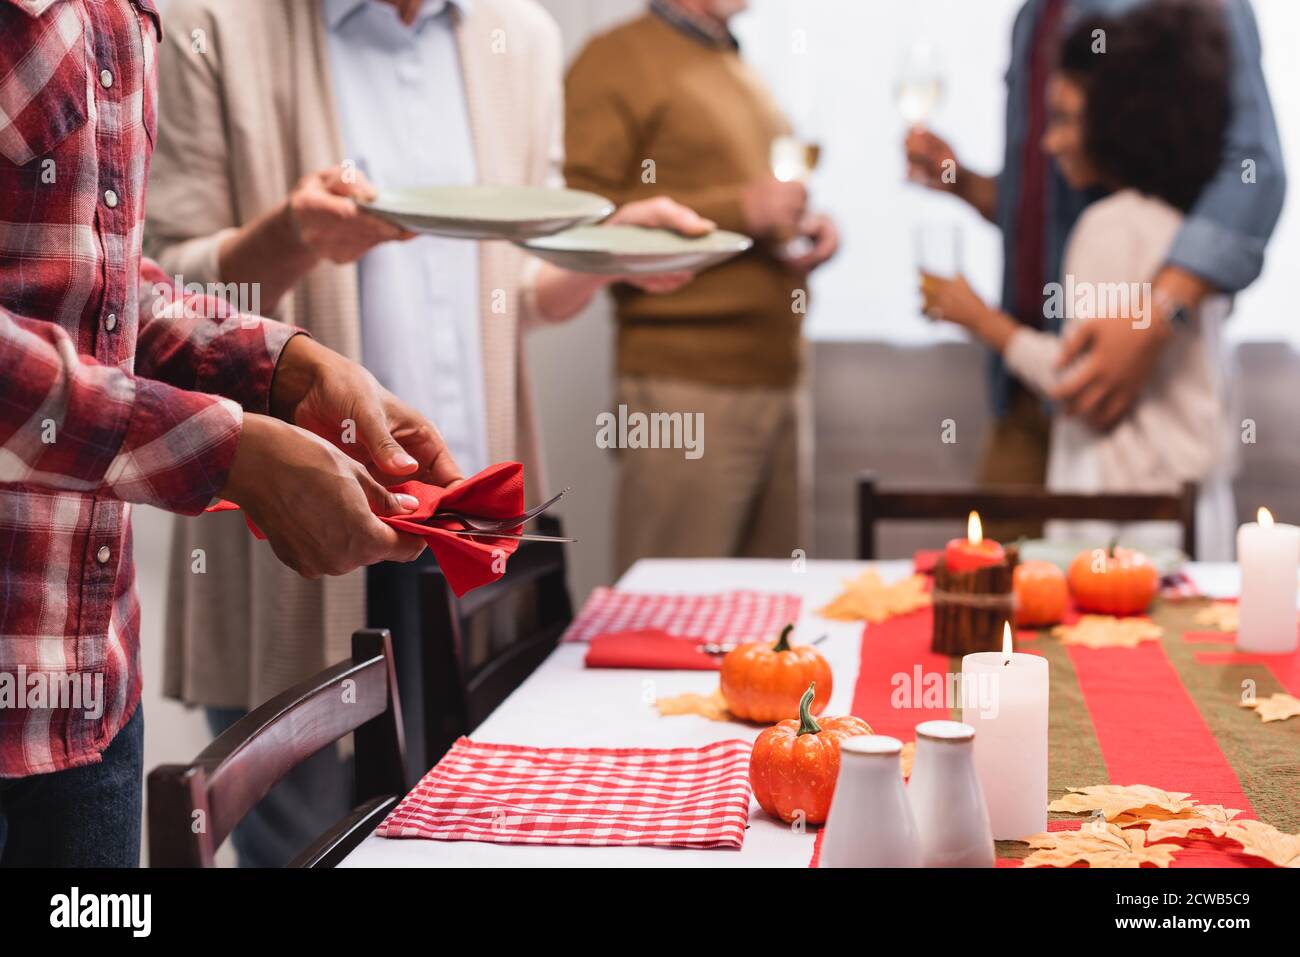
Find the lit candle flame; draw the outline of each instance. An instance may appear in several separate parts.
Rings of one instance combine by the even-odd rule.
[[[1012,659],[1013,653],[1013,642],[1010,621],[1004,622],[1003,649],[1004,666],[1009,665]]]
[[[1274,520],[1268,508],[1260,507],[1257,513],[1257,520],[1259,527],[1268,528],[1274,526]]]
[[[977,512],[972,510],[969,514],[968,521],[968,542],[973,545],[977,545],[981,543],[983,539],[982,526],[981,521]]]

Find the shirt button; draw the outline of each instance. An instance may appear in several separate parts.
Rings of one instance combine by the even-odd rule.
[[[113,74],[107,69],[101,70],[100,79],[101,85],[105,88],[111,88],[113,84]]]
[[[110,313],[105,320],[105,329],[111,333],[115,328],[117,323],[117,315]]]
[[[109,560],[111,556],[111,549],[107,546],[100,546],[96,555],[97,561],[101,564],[106,564]]]
[[[115,208],[118,204],[118,196],[114,190],[110,189],[105,191],[104,196],[104,201],[109,208]]]

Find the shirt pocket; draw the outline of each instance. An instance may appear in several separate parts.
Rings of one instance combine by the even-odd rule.
[[[11,51],[23,51],[0,76],[0,156],[14,165],[23,166],[54,151],[70,135],[86,124],[89,112],[85,25],[75,4],[58,4],[37,19],[13,10],[0,10],[0,31],[4,36],[4,47]]]

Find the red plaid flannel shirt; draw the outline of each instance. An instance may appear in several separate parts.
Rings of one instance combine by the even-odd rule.
[[[243,410],[264,412],[279,351],[296,330],[270,320],[236,314],[217,299],[179,295],[157,266],[140,255],[145,188],[156,129],[155,56],[162,29],[152,0],[0,0],[0,557],[0,777],[25,776],[94,762],[132,714],[140,699],[139,612],[131,553],[130,503],[141,503],[187,514],[199,513],[223,485],[241,430]]]

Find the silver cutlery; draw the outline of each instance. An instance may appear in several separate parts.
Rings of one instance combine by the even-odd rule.
[[[500,531],[467,529],[443,529],[438,530],[465,537],[503,539],[519,541],[530,541],[564,543],[573,543],[579,541],[575,538],[551,536],[525,533],[513,533]]]
[[[698,650],[707,655],[724,655],[738,647],[738,643],[714,642],[706,642],[697,646]],[[829,634],[824,634],[808,644],[818,645],[825,641],[829,636]]]
[[[462,522],[468,529],[486,532],[501,531],[522,525],[543,513],[562,498],[571,489],[567,487],[545,502],[527,510],[519,516],[507,518],[491,518],[450,510],[436,512],[429,521],[441,519]]]

